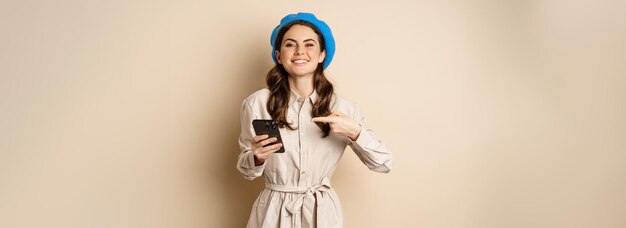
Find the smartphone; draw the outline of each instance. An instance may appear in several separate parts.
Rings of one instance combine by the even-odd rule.
[[[277,137],[277,141],[266,145],[267,146],[269,146],[278,143],[282,143],[282,139],[279,130],[278,125],[275,120],[256,119],[252,122],[254,130],[257,136],[260,135],[269,135],[269,138],[273,137]],[[285,153],[284,144],[279,150],[274,153]]]

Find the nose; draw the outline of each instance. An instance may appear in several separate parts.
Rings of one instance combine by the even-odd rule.
[[[295,53],[296,55],[300,55],[304,53],[304,47],[303,49],[302,45],[297,45]]]

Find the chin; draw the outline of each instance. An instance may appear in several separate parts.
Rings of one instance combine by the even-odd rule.
[[[315,70],[316,69],[311,70],[307,69],[299,69],[295,70],[287,70],[287,71],[290,75],[297,76],[303,76],[310,75],[314,74]]]

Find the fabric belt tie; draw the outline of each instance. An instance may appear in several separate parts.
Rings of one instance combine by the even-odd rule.
[[[271,190],[282,192],[303,194],[296,199],[286,203],[285,208],[289,213],[292,218],[292,225],[295,227],[314,228],[314,224],[313,217],[316,207],[315,208],[317,202],[317,209],[322,213],[317,213],[318,217],[317,222],[317,227],[327,227],[321,224],[327,222],[327,219],[323,218],[325,214],[323,210],[319,210],[320,207],[329,204],[322,202],[330,199],[327,197],[322,197],[318,194],[331,190],[330,181],[329,177],[324,177],[320,184],[306,188],[272,184],[266,182],[265,187]],[[302,213],[302,221],[300,221],[299,216],[295,216],[300,213]],[[318,202],[315,201],[317,197]]]

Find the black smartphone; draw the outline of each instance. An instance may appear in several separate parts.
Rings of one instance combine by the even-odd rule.
[[[279,130],[277,123],[274,120],[256,119],[252,122],[254,130],[257,136],[260,135],[269,135],[270,139],[272,137],[276,137],[277,141],[269,144],[265,146],[267,146],[272,145],[278,143],[282,143],[282,139]],[[284,144],[279,150],[274,153],[285,153]]]

